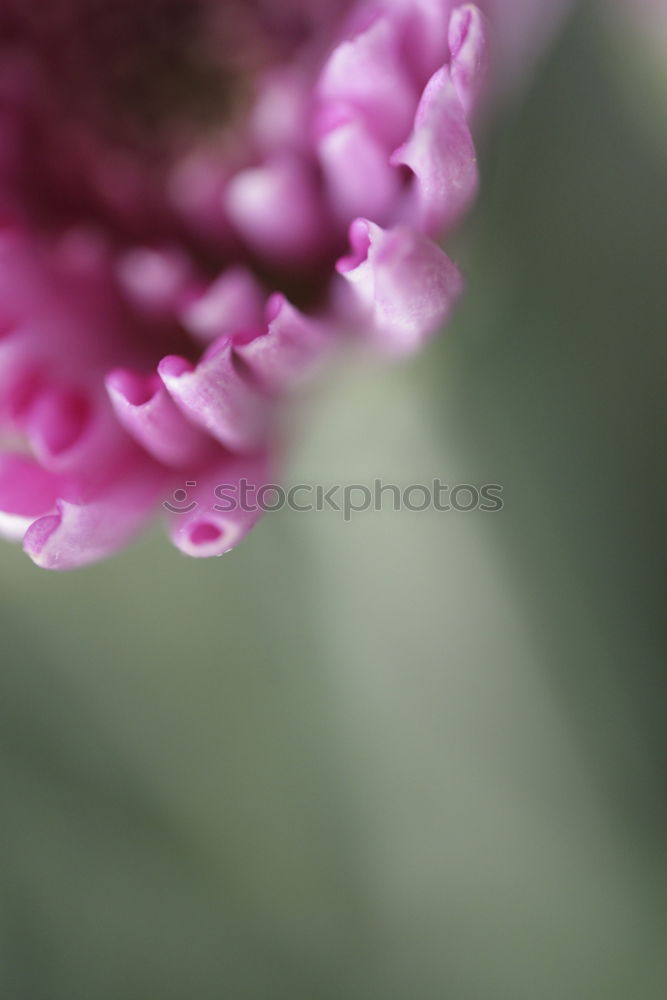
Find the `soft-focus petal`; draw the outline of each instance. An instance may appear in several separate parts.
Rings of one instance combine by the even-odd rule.
[[[408,167],[414,176],[403,210],[403,218],[427,233],[434,236],[454,226],[470,206],[477,192],[478,176],[475,150],[465,113],[454,84],[449,76],[449,70],[446,66],[432,77],[423,93],[415,119],[414,128],[408,141],[395,152],[391,159],[392,164]]]
[[[252,451],[258,448],[266,437],[269,414],[268,400],[240,371],[234,355],[232,339],[223,338],[213,345],[196,367],[182,357],[168,356],[159,363],[158,372],[170,396],[188,419],[211,434],[222,444],[235,451]]]
[[[134,304],[149,315],[168,316],[178,304],[184,294],[190,279],[190,267],[186,256],[176,249],[160,249],[136,248],[124,253],[119,260],[117,270],[119,279],[123,289]]]
[[[224,205],[228,216],[242,239],[253,251],[270,260],[278,262],[303,262],[311,253],[317,253],[326,241],[326,228],[313,177],[308,167],[298,159],[290,157],[278,159],[240,172],[230,181],[224,196]]]
[[[345,221],[360,215],[371,217],[381,224],[386,221],[395,205],[400,189],[400,178],[397,170],[390,165],[386,148],[375,135],[364,118],[344,112],[318,139],[318,153],[328,190],[328,194],[334,213],[339,220]]]
[[[486,20],[478,8],[472,4],[467,4],[454,10],[450,20],[448,37],[451,56],[450,75],[466,115],[470,117],[478,102],[487,79],[488,69],[488,44]]]
[[[292,67],[274,69],[263,78],[258,97],[253,108],[250,120],[250,127],[253,138],[260,148],[268,153],[289,148],[306,148],[308,140],[308,117],[310,109],[310,83],[303,73]]]
[[[459,270],[441,249],[425,236],[404,226],[385,231],[368,220],[355,220],[350,232],[352,255],[339,261],[338,270],[347,283],[358,313],[360,324],[368,323],[368,336],[383,350],[392,355],[403,355],[412,352],[445,323],[463,288],[463,281]]]
[[[370,128],[389,148],[399,142],[409,126],[415,108],[417,92],[400,57],[396,26],[388,17],[379,17],[353,38],[342,42],[333,52],[324,67],[318,83],[318,96],[325,109],[330,104],[337,105],[346,104],[364,116]]]
[[[58,479],[27,456],[18,454],[0,454],[0,535],[14,541],[20,541],[30,525],[35,519],[52,511],[55,507],[59,486]]]
[[[400,28],[401,46],[404,57],[420,90],[435,71],[443,65],[448,55],[448,28],[451,10],[454,5],[454,0],[385,0],[386,6],[397,19]]]
[[[223,194],[230,172],[221,164],[220,159],[207,150],[196,149],[183,157],[173,166],[167,181],[167,194],[170,204],[194,234],[205,239],[221,249],[225,249],[232,243],[232,231],[222,209]]]
[[[205,458],[211,448],[211,441],[201,430],[191,424],[173,402],[158,375],[144,375],[127,370],[120,369],[108,374],[106,381],[106,387],[117,418],[130,435],[155,458],[166,465],[177,467],[189,464],[194,466]]]
[[[29,442],[33,453],[45,468],[61,474],[84,476],[90,479],[103,479],[109,472],[134,455],[135,447],[115,418],[108,401],[103,393],[88,394],[80,388],[51,386],[40,389],[30,403],[18,424]]]
[[[155,467],[144,463],[125,470],[123,477],[114,481],[99,493],[85,494],[72,500],[61,498],[56,501],[56,512],[37,519],[29,528],[23,540],[24,549],[37,565],[45,569],[64,570],[80,567],[110,556],[129,541],[152,515],[163,483],[162,473]]]
[[[260,284],[248,270],[238,267],[227,270],[211,285],[202,293],[193,299],[183,310],[180,318],[187,331],[202,344],[209,344],[220,337],[232,335],[239,332],[259,329],[263,321],[263,306],[264,298]]]
[[[236,353],[262,387],[272,392],[282,391],[302,380],[321,359],[329,345],[329,340],[320,323],[305,316],[297,310],[280,294],[275,294],[269,302],[266,313],[267,328],[266,332],[236,347]]]
[[[250,459],[221,454],[218,460],[212,464],[203,477],[194,483],[187,483],[187,500],[182,511],[175,512],[167,499],[165,506],[170,505],[172,512],[169,517],[168,531],[173,544],[186,555],[197,557],[219,556],[233,549],[248,533],[263,515],[263,510],[259,503],[262,499],[261,488],[269,483],[268,464],[264,457]]]
[[[30,390],[33,383],[33,343],[28,330],[24,327],[16,327],[10,320],[3,325],[0,320],[0,419],[12,418],[16,410],[20,408],[20,402]]]

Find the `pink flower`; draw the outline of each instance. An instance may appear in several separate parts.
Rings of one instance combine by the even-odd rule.
[[[279,404],[343,336],[358,336],[393,356],[411,353],[444,324],[463,288],[459,269],[435,243],[462,218],[476,194],[477,168],[469,124],[487,77],[486,20],[475,5],[436,0],[379,0],[375,2],[235,0],[161,0],[145,5],[130,1],[4,0],[0,18],[0,432],[6,447],[0,459],[0,527],[42,567],[64,569],[93,562],[119,549],[160,507],[167,506],[170,538],[181,551],[197,557],[228,552],[252,527],[262,511],[218,503],[219,489],[270,483],[279,443]]]

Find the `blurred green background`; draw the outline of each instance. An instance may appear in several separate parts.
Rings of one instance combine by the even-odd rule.
[[[470,278],[467,299],[448,334],[404,368],[380,368],[353,359],[332,372],[300,424],[287,481],[498,482],[505,487],[502,513],[360,513],[347,525],[338,514],[271,514],[239,549],[219,561],[189,561],[171,549],[158,529],[110,563],[64,576],[45,574],[9,545],[0,552],[2,663],[0,670],[0,996],[9,1000],[178,1000],[185,997],[263,1000],[464,1000],[663,999],[667,994],[667,840],[664,597],[667,210],[663,152],[631,77],[640,54],[620,51],[590,11],[578,13],[523,101],[494,123],[481,152],[484,194],[457,250]]]

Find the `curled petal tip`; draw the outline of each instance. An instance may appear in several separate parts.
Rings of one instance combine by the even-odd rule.
[[[371,341],[388,354],[399,356],[413,352],[431,335],[445,324],[463,288],[462,275],[456,266],[438,246],[422,234],[405,226],[384,230],[366,220],[355,220],[350,235],[355,253],[339,262],[339,271],[346,282],[357,312],[357,324]]]
[[[269,298],[266,308],[266,331],[237,347],[235,352],[261,386],[269,392],[274,394],[283,392],[299,383],[310,374],[326,352],[328,345],[328,337],[321,323],[306,316],[289,303],[282,293],[276,293]]]
[[[197,465],[210,450],[210,442],[205,434],[189,422],[170,397],[161,378],[155,373],[143,374],[128,370],[117,369],[106,377],[106,387],[117,418],[128,433],[153,457],[167,466]]]
[[[430,235],[437,236],[455,225],[470,206],[477,192],[478,176],[475,149],[465,112],[448,67],[444,67],[431,78],[424,91],[416,114],[412,133],[407,142],[392,154],[391,164],[408,168],[412,176],[403,207],[403,218]]]
[[[488,33],[486,18],[475,4],[466,4],[452,11],[449,27],[449,44],[451,57],[450,74],[465,113],[469,117],[473,113],[483,91],[488,76]]]
[[[159,376],[164,382],[181,378],[183,375],[191,373],[194,369],[194,365],[189,361],[181,356],[177,355],[167,355],[159,362],[157,370]]]
[[[223,445],[235,451],[245,452],[257,449],[266,437],[268,418],[268,400],[250,382],[236,364],[231,338],[224,337],[212,344],[198,364],[194,366],[185,359],[177,356],[168,356],[159,363],[158,372],[169,395],[188,420],[211,435]]]
[[[212,462],[206,474],[201,480],[189,485],[194,488],[188,492],[186,507],[180,511],[170,506],[168,529],[172,543],[184,554],[197,558],[208,558],[222,555],[234,549],[257,524],[264,512],[261,500],[261,491],[268,483],[268,465],[265,457],[246,459],[221,454],[217,460]]]
[[[162,473],[157,467],[149,464],[127,469],[123,478],[90,495],[79,495],[76,503],[61,498],[56,501],[56,512],[37,519],[29,527],[23,539],[24,550],[37,565],[45,569],[62,570],[74,569],[96,562],[113,554],[135,535],[152,515],[159,491]]]

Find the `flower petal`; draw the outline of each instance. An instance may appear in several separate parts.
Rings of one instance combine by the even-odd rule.
[[[261,166],[245,169],[236,174],[228,184],[224,197],[224,206],[228,216],[240,236],[251,250],[279,264],[286,261],[302,262],[326,244],[326,233],[321,204],[311,172],[297,156],[272,160]]]
[[[210,433],[222,444],[234,451],[253,451],[261,444],[266,436],[269,412],[268,400],[240,372],[235,361],[232,338],[223,337],[212,346],[196,367],[185,359],[177,356],[167,356],[158,365],[158,373],[172,399],[189,420]]]
[[[200,342],[208,344],[222,336],[228,336],[242,331],[257,330],[261,328],[263,321],[263,304],[264,298],[260,284],[249,271],[239,266],[227,270],[210,286],[187,306],[181,315],[181,321],[188,331]]]
[[[415,176],[404,208],[404,216],[425,232],[434,236],[453,226],[470,206],[477,192],[478,176],[474,146],[464,111],[455,86],[450,77],[448,66],[434,74],[424,90],[415,119],[412,135],[391,157],[391,164],[408,166]]]
[[[371,217],[381,224],[387,221],[399,194],[400,182],[398,171],[390,165],[386,148],[369,128],[367,122],[359,115],[352,115],[346,110],[328,129],[324,130],[317,143],[318,155],[327,186],[328,197],[337,218],[348,223],[349,219],[361,215]]]
[[[262,79],[257,98],[251,112],[249,125],[254,141],[263,152],[271,152],[288,148],[302,149],[306,147],[308,135],[308,116],[310,108],[310,81],[304,73],[295,67],[279,67],[271,70]]]
[[[187,258],[181,251],[169,248],[165,249],[135,248],[124,253],[120,258],[117,265],[117,273],[121,286],[134,305],[149,316],[169,316],[184,295],[190,278],[190,266]]]
[[[17,423],[27,437],[34,455],[44,467],[60,474],[74,475],[90,481],[102,481],[136,454],[136,446],[116,420],[106,395],[95,384],[90,392],[76,386],[46,385],[39,388],[29,402]]]
[[[470,117],[478,102],[487,78],[488,66],[488,45],[486,21],[480,10],[473,4],[466,4],[453,11],[449,26],[449,44],[451,55],[450,74],[466,116]]]
[[[36,519],[28,529],[23,540],[23,548],[36,564],[45,569],[64,570],[80,567],[110,556],[129,541],[151,516],[163,482],[163,472],[156,466],[146,461],[125,470],[122,478],[116,480],[101,492],[73,500],[61,498],[56,501],[56,512]]]
[[[328,339],[320,323],[305,316],[292,306],[281,294],[277,293],[269,301],[266,312],[268,327],[265,333],[235,348],[236,352],[262,387],[272,392],[279,392],[301,380],[307,375],[322,357],[328,347]]]
[[[174,512],[174,506],[168,501],[164,503],[172,512],[169,517],[168,530],[173,544],[184,554],[195,557],[219,556],[231,550],[242,540],[261,518],[264,512],[258,503],[258,490],[269,482],[267,461],[264,457],[252,459],[221,455],[219,461],[212,466],[201,480],[187,484],[187,501],[182,512]]]
[[[387,231],[367,220],[359,219],[352,224],[349,235],[354,253],[338,262],[337,269],[347,282],[356,307],[359,322],[367,324],[367,336],[386,352],[398,356],[413,352],[429,336],[445,324],[463,288],[463,279],[457,267],[440,248],[422,234],[402,225]]]
[[[0,533],[6,538],[17,541],[21,540],[31,523],[37,518],[54,510],[59,488],[58,479],[27,456],[19,454],[0,454]]]
[[[397,25],[387,17],[379,17],[356,36],[343,42],[334,49],[323,69],[317,85],[317,93],[325,113],[328,105],[348,105],[363,115],[372,131],[391,149],[407,132],[415,109],[417,93],[400,58]]]
[[[130,435],[148,451],[154,458],[168,466],[178,467],[187,464],[194,466],[205,458],[213,445],[209,437],[201,430],[190,423],[172,400],[157,374],[145,375],[125,369],[116,369],[106,377],[106,387],[117,418]]]
[[[402,51],[405,59],[420,90],[435,71],[444,64],[448,56],[448,42],[447,38],[450,15],[455,0],[385,0],[386,5],[400,25]]]
[[[0,323],[0,420],[12,420],[21,406],[21,402],[31,390],[34,383],[34,347],[31,336],[25,327],[15,327],[12,322]]]

